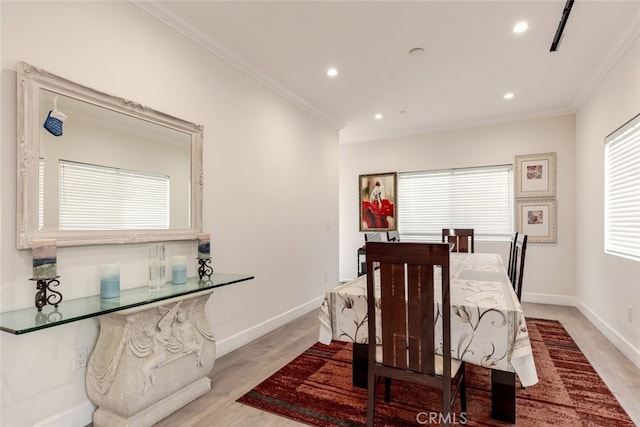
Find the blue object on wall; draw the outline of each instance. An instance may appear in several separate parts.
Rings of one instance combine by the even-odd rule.
[[[62,126],[67,117],[65,114],[55,110],[50,110],[44,123],[44,128],[48,131],[55,136],[61,136],[63,132]]]

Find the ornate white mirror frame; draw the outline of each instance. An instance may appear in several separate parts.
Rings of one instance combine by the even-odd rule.
[[[29,249],[35,239],[57,239],[57,246],[69,246],[134,243],[157,241],[195,240],[202,229],[202,162],[203,126],[188,122],[125,99],[109,95],[70,81],[21,61],[18,65],[17,140],[18,144],[17,151],[17,249]],[[57,227],[40,227],[40,184],[40,157],[43,122],[41,101],[47,96],[59,96],[93,109],[103,109],[106,113],[131,120],[136,120],[135,127],[154,127],[164,133],[178,135],[190,144],[190,173],[185,173],[188,187],[188,212],[183,213],[186,219],[178,226],[165,229],[146,229],[140,228],[113,230],[62,230]],[[128,152],[119,153],[115,156],[128,156]]]

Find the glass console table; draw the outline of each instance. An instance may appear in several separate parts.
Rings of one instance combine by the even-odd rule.
[[[255,276],[238,274],[213,273],[209,280],[201,281],[197,278],[189,278],[186,284],[180,285],[165,284],[160,290],[152,291],[147,287],[141,287],[121,290],[119,298],[102,299],[98,296],[94,296],[62,301],[57,309],[47,304],[40,313],[33,307],[0,313],[0,331],[16,334],[23,334],[71,322],[141,306],[190,294],[199,293],[216,288],[253,279]]]
[[[151,425],[211,390],[210,374],[216,358],[216,342],[205,314],[205,305],[216,288],[253,279],[252,275],[213,273],[207,281],[191,278],[183,285],[167,284],[157,291],[144,287],[121,290],[119,298],[103,299],[97,296],[62,301],[57,308],[47,304],[39,313],[35,307],[0,313],[0,330],[11,333],[22,334],[96,316],[100,323],[100,332],[94,348],[90,355],[85,378],[87,395],[97,408],[93,415],[93,427],[143,426]]]

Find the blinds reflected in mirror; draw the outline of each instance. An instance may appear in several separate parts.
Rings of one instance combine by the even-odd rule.
[[[115,230],[138,229],[169,229],[169,187],[170,181],[168,176],[60,160],[59,165],[59,230]]]

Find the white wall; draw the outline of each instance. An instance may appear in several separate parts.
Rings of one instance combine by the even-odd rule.
[[[557,243],[532,243],[528,245],[524,280],[523,301],[573,304],[575,293],[575,233],[574,220],[575,216],[574,141],[574,115],[565,115],[489,126],[418,135],[404,138],[382,140],[374,143],[347,144],[340,146],[340,276],[343,280],[357,276],[356,251],[363,243],[363,235],[358,230],[358,188],[357,183],[359,174],[395,171],[400,172],[506,164],[513,164],[515,155],[551,152],[557,152]],[[509,242],[476,242],[476,252],[498,252],[508,257]]]
[[[254,274],[256,279],[217,290],[206,308],[221,355],[319,305],[324,291],[338,282],[338,132],[128,2],[4,2],[0,2],[2,71],[0,158],[2,205],[0,221],[0,311],[32,306],[35,290],[31,278],[31,252],[15,250],[16,134],[16,62],[24,61],[100,91],[127,98],[175,116],[204,125],[204,231],[211,233],[214,268],[221,272]],[[84,370],[71,370],[73,349],[94,346],[99,329],[97,319],[90,319],[18,336],[0,332],[1,380],[0,424],[8,426],[47,425],[76,426],[90,424],[93,407],[85,394]],[[146,245],[58,248],[58,270],[65,299],[97,294],[99,264],[121,263],[123,288],[145,284]],[[167,251],[196,257],[195,242],[170,243]],[[195,265],[189,266],[189,275],[196,275]]]
[[[640,112],[640,36],[638,36],[576,115],[576,208],[577,256],[576,273],[577,295],[581,303],[581,310],[640,368],[640,262],[605,254],[604,247],[604,138]],[[633,322],[627,319],[627,308],[630,304],[633,309]],[[636,178],[640,180],[640,171]]]

